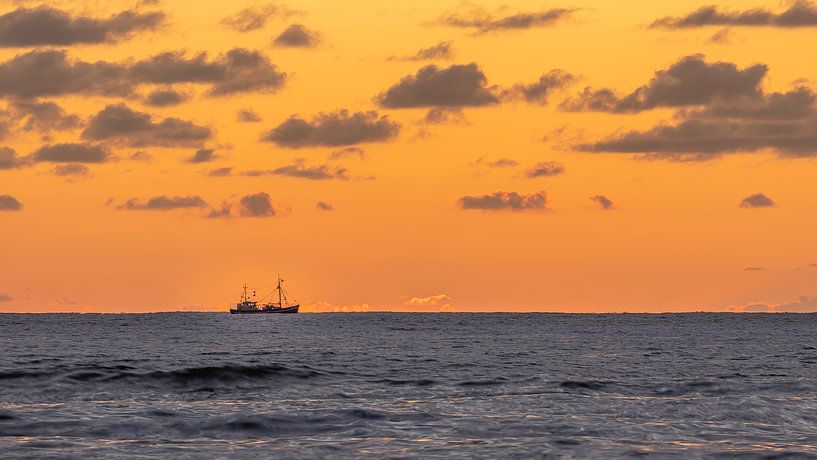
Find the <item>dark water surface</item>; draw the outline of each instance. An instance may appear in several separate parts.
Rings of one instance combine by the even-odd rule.
[[[240,458],[480,457],[484,458],[723,457],[805,457],[817,454],[817,315],[734,315],[378,314],[267,315],[237,316],[209,312],[142,315],[0,315],[0,457],[73,458],[111,457]]]

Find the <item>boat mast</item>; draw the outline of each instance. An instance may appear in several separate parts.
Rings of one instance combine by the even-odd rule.
[[[281,287],[282,280],[279,274],[278,277],[278,285],[277,287],[279,299],[279,306],[282,307],[283,307],[282,298],[282,285]]]
[[[242,303],[248,301],[247,288],[246,281],[243,286],[243,292],[242,299]]]

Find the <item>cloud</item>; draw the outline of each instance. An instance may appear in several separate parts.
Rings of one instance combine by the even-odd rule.
[[[811,156],[817,153],[817,125],[809,122],[782,123],[776,122],[750,122],[687,120],[674,125],[662,124],[646,131],[630,131],[608,137],[600,141],[576,146],[578,150],[589,152],[640,153],[647,154],[647,159],[665,159],[677,161],[703,161],[716,158],[725,153],[752,152],[769,149],[778,150],[782,155],[792,157]]]
[[[422,123],[429,125],[433,125],[450,123],[459,124],[466,124],[467,121],[461,108],[456,107],[436,107],[429,109]]]
[[[742,11],[731,11],[722,9],[716,6],[704,6],[682,17],[664,17],[653,22],[650,27],[672,29],[693,28],[711,26],[732,26],[769,27],[792,28],[817,26],[817,8],[811,0],[794,0],[789,2],[788,8],[778,13],[762,8],[758,8]]]
[[[504,168],[515,167],[519,165],[519,162],[515,160],[506,158],[502,158],[495,160],[488,160],[483,157],[479,158],[470,164],[473,166],[479,166],[484,165],[493,168]]]
[[[234,48],[210,60],[207,52],[202,52],[190,57],[183,51],[167,51],[135,63],[129,69],[131,78],[137,82],[160,84],[193,83],[212,85],[207,94],[214,96],[229,96],[246,92],[274,93],[284,85],[287,76],[271,63],[267,57],[258,51],[239,48]]]
[[[767,73],[768,69],[766,65],[756,64],[740,70],[735,64],[726,62],[707,63],[703,55],[692,55],[683,58],[666,69],[657,71],[651,81],[625,96],[619,97],[614,91],[605,88],[599,89],[586,88],[583,93],[562,103],[561,108],[568,111],[595,111],[619,113],[633,113],[660,107],[683,107],[703,105],[718,100],[741,98],[762,98],[762,89],[761,84]]]
[[[434,307],[442,309],[444,311],[449,311],[452,309],[451,302],[451,298],[447,295],[441,294],[425,297],[413,297],[404,302],[405,307],[406,306],[417,308],[425,308]]]
[[[543,75],[535,82],[530,84],[517,84],[504,92],[504,96],[511,99],[519,98],[529,102],[543,105],[548,102],[548,96],[555,90],[562,89],[575,82],[577,78],[564,70],[558,69],[554,69]]]
[[[765,268],[761,267],[755,267],[751,266],[753,267],[746,267],[742,270],[747,271],[765,271]]]
[[[25,165],[26,161],[17,155],[16,151],[12,147],[2,146],[0,149],[0,170],[17,168]]]
[[[50,101],[22,100],[15,100],[9,104],[10,108],[16,117],[24,119],[22,130],[27,131],[35,130],[47,133],[53,130],[71,130],[77,128],[81,125],[81,120],[77,115],[69,114],[59,105]]]
[[[253,170],[242,173],[241,175],[255,177],[265,175],[275,175],[314,180],[349,180],[348,171],[346,168],[325,165],[308,166],[304,164],[304,161],[300,159],[291,164],[268,170]]]
[[[53,173],[58,176],[86,177],[90,176],[90,169],[86,165],[79,163],[69,163],[65,164],[59,164],[54,167]]]
[[[276,215],[276,212],[272,205],[269,194],[263,192],[259,193],[247,195],[241,198],[239,202],[240,208],[240,215],[247,217],[272,217]]]
[[[148,162],[152,160],[152,156],[147,152],[141,150],[139,151],[133,152],[133,153],[129,155],[128,159],[132,161],[137,161]]]
[[[726,28],[714,33],[708,40],[707,38],[707,43],[712,44],[730,44],[734,41],[732,40],[733,34],[731,29]]]
[[[772,312],[795,313],[810,313],[817,312],[817,297],[800,296],[797,301],[781,304],[766,304],[760,303],[747,305],[742,307],[742,310],[748,312]]]
[[[237,121],[247,123],[257,122],[261,122],[262,118],[254,111],[250,109],[238,110],[236,117]]]
[[[30,155],[29,159],[34,162],[71,163],[104,163],[113,159],[112,155],[106,147],[99,145],[84,143],[61,143],[47,145],[39,148]]]
[[[146,201],[140,201],[136,199],[131,199],[118,207],[122,210],[144,210],[167,211],[179,209],[202,208],[208,205],[200,196],[180,196],[170,197],[162,195],[150,198]]]
[[[764,194],[758,193],[749,196],[743,199],[740,204],[740,208],[765,208],[777,206],[775,202]]]
[[[211,218],[251,217],[274,217],[281,212],[272,204],[270,194],[263,192],[242,196],[237,203],[230,203],[228,202],[222,203],[221,208],[213,209],[204,217]]]
[[[552,161],[545,162],[541,162],[526,171],[525,172],[525,176],[529,178],[550,177],[563,174],[565,173],[565,168],[563,164]]]
[[[366,154],[364,150],[358,147],[351,146],[334,150],[329,156],[329,160],[335,161],[347,158],[357,158],[361,160],[366,159]]]
[[[129,38],[136,32],[155,30],[165,22],[165,15],[161,12],[147,12],[143,13],[133,10],[127,10],[103,19],[81,16],[72,17],[69,13],[49,6],[41,5],[34,8],[21,7],[0,16],[0,47],[27,47],[52,45],[61,46],[80,44],[89,44],[112,43]]]
[[[212,170],[208,172],[208,176],[215,177],[223,177],[230,176],[232,173],[233,168],[231,167],[224,167],[222,168],[217,168]]]
[[[148,94],[144,101],[148,105],[154,107],[166,107],[178,105],[186,102],[189,98],[188,94],[168,88],[164,89],[158,89],[153,91]]]
[[[600,209],[605,210],[610,210],[614,209],[614,204],[611,200],[606,197],[602,195],[597,195],[589,198],[598,205]]]
[[[465,196],[459,199],[457,203],[460,208],[464,210],[508,211],[543,211],[547,209],[547,193],[544,191],[536,192],[529,194],[520,194],[516,192],[506,192],[500,191],[489,195],[471,196]]]
[[[288,47],[311,48],[315,47],[321,42],[321,38],[320,34],[314,31],[311,31],[301,24],[292,24],[273,40],[273,45],[280,47]]]
[[[482,9],[475,8],[463,13],[455,12],[446,12],[439,20],[439,24],[455,27],[475,29],[475,33],[480,34],[503,31],[520,30],[553,26],[570,18],[579,9],[573,8],[557,8],[536,12],[521,12],[503,16],[499,16],[489,13]]]
[[[9,195],[0,195],[0,212],[5,211],[20,211],[23,207],[21,203],[14,197]]]
[[[292,148],[315,147],[323,146],[332,147],[338,147],[370,142],[382,142],[394,139],[399,133],[401,124],[391,121],[386,115],[382,116],[374,111],[349,113],[345,108],[335,112],[327,113],[320,113],[308,121],[295,114],[262,136],[261,141],[271,142],[281,147]]]
[[[133,82],[128,76],[127,66],[101,61],[91,63],[79,60],[69,60],[65,50],[35,49],[0,63],[0,96],[15,97],[26,99],[39,97],[72,94],[114,96],[127,96],[132,92]]]
[[[795,158],[817,155],[817,110],[815,104],[817,97],[811,88],[800,86],[789,91],[713,100],[702,106],[679,110],[676,115],[677,121],[672,124],[662,123],[645,131],[624,131],[595,142],[576,146],[578,150],[593,152],[633,153],[644,154],[650,159],[665,159],[677,161],[701,161],[714,159],[724,154],[739,152],[776,151],[780,156]]]
[[[408,75],[380,94],[375,98],[378,104],[386,108],[448,107],[474,107],[498,104],[499,100],[495,87],[487,87],[487,78],[475,62],[467,65],[460,65],[456,64],[445,68],[429,65],[418,70],[415,75]]]
[[[264,27],[270,18],[275,17],[287,17],[293,13],[284,7],[274,4],[265,4],[267,5],[245,8],[234,15],[221,20],[222,24],[236,31],[244,33],[260,29]]]
[[[122,103],[107,106],[91,118],[86,128],[81,135],[84,140],[104,141],[111,141],[118,144],[136,147],[152,146],[171,147],[196,147],[212,137],[212,132],[210,128],[197,125],[192,122],[175,118],[165,118],[159,123],[154,122],[150,114],[134,111]]]
[[[416,61],[433,60],[441,59],[442,60],[454,59],[454,51],[452,41],[441,41],[435,45],[421,49],[414,54],[409,56],[397,57],[393,57],[388,60]]]
[[[202,163],[212,161],[216,159],[215,150],[213,149],[198,149],[194,154],[189,160],[192,163]]]
[[[328,203],[321,201],[316,204],[316,208],[322,211],[333,211],[335,210],[334,206]]]
[[[0,302],[8,302],[14,300],[12,297],[6,294],[4,294],[0,293]]]

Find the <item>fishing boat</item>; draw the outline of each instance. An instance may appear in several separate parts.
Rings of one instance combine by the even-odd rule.
[[[299,304],[295,303],[290,303],[283,287],[284,280],[279,276],[277,282],[276,289],[278,297],[278,302],[265,303],[261,304],[255,300],[251,300],[246,283],[244,285],[241,300],[234,309],[230,309],[230,314],[294,314],[299,312]],[[253,291],[252,298],[255,299],[255,291]]]

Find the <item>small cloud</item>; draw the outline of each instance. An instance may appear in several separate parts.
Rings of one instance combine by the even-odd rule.
[[[399,123],[391,121],[388,116],[382,116],[374,111],[349,113],[345,108],[335,112],[327,113],[320,113],[308,121],[295,114],[262,136],[261,141],[271,142],[281,147],[297,149],[297,148],[325,146],[330,147],[339,147],[372,142],[384,142],[394,139],[399,133],[401,127]]]
[[[751,195],[743,199],[740,204],[740,208],[764,208],[775,207],[776,203],[771,199],[763,194],[759,193],[757,194]]]
[[[236,118],[238,122],[248,123],[261,122],[262,120],[261,116],[254,111],[249,109],[238,110]]]
[[[145,151],[142,150],[134,152],[133,153],[129,155],[128,159],[131,161],[135,161],[148,162],[152,160],[152,156],[148,153]]]
[[[43,146],[31,154],[30,159],[35,162],[70,163],[104,163],[113,159],[109,150],[104,146],[85,143],[63,143]]]
[[[238,32],[245,33],[263,28],[271,18],[276,17],[287,18],[294,12],[281,6],[271,3],[265,5],[246,8],[233,15],[222,20],[222,24]]]
[[[220,208],[213,209],[204,217],[211,218],[251,217],[274,217],[281,212],[273,205],[270,195],[264,192],[259,192],[241,197],[237,203],[223,202]]]
[[[215,177],[223,177],[230,176],[232,173],[233,168],[231,167],[224,167],[222,168],[217,168],[212,170],[208,172],[208,176]]]
[[[452,311],[451,298],[447,295],[441,294],[424,297],[413,297],[404,302],[404,305],[410,307],[417,309],[426,309],[430,308],[439,309],[442,311]]]
[[[174,197],[162,196],[157,196],[144,201],[140,201],[132,198],[117,208],[121,210],[144,210],[167,211],[181,209],[202,208],[208,205],[200,196],[178,196]]]
[[[435,45],[421,49],[414,54],[409,56],[397,57],[388,58],[390,60],[416,61],[431,60],[446,60],[453,59],[454,53],[452,42],[448,41],[442,41]]]
[[[322,211],[334,211],[335,209],[333,205],[321,201],[316,204],[316,208]]]
[[[757,267],[749,266],[751,267],[746,267],[742,270],[751,272],[754,271],[765,271],[765,268],[761,267]]]
[[[614,209],[614,204],[611,200],[606,197],[602,195],[591,196],[590,199],[597,204],[600,209],[605,210],[610,210]]]
[[[453,27],[474,29],[476,34],[529,29],[553,26],[570,18],[579,9],[575,8],[555,8],[538,12],[520,12],[502,16],[490,13],[480,8],[474,8],[463,13],[457,12],[447,12],[438,20],[440,24]]]
[[[817,312],[817,297],[801,296],[796,301],[782,304],[771,304],[757,303],[743,306],[739,308],[746,312],[770,312],[793,313],[810,313]]]
[[[22,210],[23,206],[15,197],[8,195],[0,195],[0,212],[7,211],[18,211]]]
[[[492,194],[475,196],[465,196],[459,199],[457,204],[460,209],[467,210],[502,211],[511,211],[515,212],[528,211],[546,211],[548,200],[546,191],[535,192],[530,194],[520,194],[516,192],[506,192],[500,191]]]
[[[189,160],[190,163],[200,163],[209,162],[215,160],[217,157],[214,149],[198,149],[194,154]]]
[[[21,167],[26,166],[28,162],[27,159],[22,158],[18,156],[16,151],[10,147],[2,146],[0,149],[0,170],[17,168]]]
[[[474,107],[494,105],[500,102],[495,88],[487,86],[487,79],[483,72],[475,62],[467,65],[456,64],[445,68],[441,68],[435,65],[429,65],[420,69],[413,75],[406,76],[397,83],[379,94],[375,99],[380,106],[386,108],[461,107]]]
[[[519,166],[519,162],[515,160],[506,158],[502,158],[495,160],[489,160],[481,157],[476,160],[470,163],[473,166],[480,166],[484,165],[493,168],[507,168]]]
[[[66,164],[60,164],[55,166],[53,173],[58,176],[85,177],[89,177],[91,174],[89,168],[83,164],[79,163],[68,163]]]
[[[160,122],[154,122],[150,114],[135,111],[121,103],[109,105],[92,117],[87,127],[82,134],[84,140],[109,141],[134,147],[152,146],[171,147],[195,147],[210,139],[213,133],[211,129],[188,121],[175,118],[166,118]]]
[[[272,217],[276,215],[276,211],[273,207],[270,199],[270,195],[264,192],[247,195],[241,198],[239,202],[240,210],[240,215],[246,217]]]
[[[430,109],[427,113],[423,121],[426,124],[431,125],[451,123],[456,124],[467,124],[467,121],[461,109],[456,107],[436,107]]]
[[[189,98],[188,94],[169,88],[164,89],[157,89],[148,94],[144,101],[146,105],[154,107],[168,107],[178,105],[186,102]]]
[[[558,162],[550,161],[537,163],[535,166],[525,171],[525,176],[529,178],[550,177],[563,174],[565,173],[565,169],[564,165]]]
[[[712,44],[730,44],[734,41],[732,40],[733,34],[731,29],[726,28],[722,29],[711,36],[707,41],[707,43]]]
[[[361,160],[366,159],[366,154],[364,150],[358,147],[352,146],[335,150],[329,154],[329,160],[335,161],[347,158],[357,158]]]
[[[273,45],[280,47],[314,48],[321,42],[321,38],[320,34],[314,31],[311,31],[301,24],[292,24],[273,40]]]
[[[9,296],[10,295],[0,293],[0,302],[9,302],[14,300],[13,297]]]
[[[577,78],[564,70],[558,69],[554,69],[547,73],[542,75],[536,82],[528,84],[517,84],[504,92],[503,96],[508,99],[521,99],[528,102],[543,105],[547,104],[549,95],[554,91],[563,89],[575,82]]]
[[[306,165],[301,158],[291,164],[268,170],[253,170],[242,173],[242,175],[247,176],[254,177],[266,175],[275,175],[314,180],[349,180],[348,171],[346,168],[338,167],[324,164],[312,166]]]

